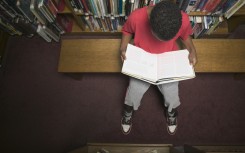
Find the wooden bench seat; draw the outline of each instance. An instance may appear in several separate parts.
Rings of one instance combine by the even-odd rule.
[[[122,64],[119,53],[120,39],[66,39],[62,40],[60,56],[58,68],[58,72],[70,73],[85,72],[120,72]],[[245,73],[245,39],[195,39],[193,41],[197,51],[198,59],[198,63],[195,67],[195,72],[220,72]]]

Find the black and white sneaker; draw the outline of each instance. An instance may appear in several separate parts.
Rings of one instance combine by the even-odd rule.
[[[178,113],[176,109],[175,111],[172,111],[171,113],[167,111],[166,112],[167,127],[167,130],[170,135],[174,135],[177,129],[177,117]]]
[[[121,121],[121,125],[123,134],[127,135],[128,134],[130,133],[132,126],[132,117],[127,117],[123,116]]]

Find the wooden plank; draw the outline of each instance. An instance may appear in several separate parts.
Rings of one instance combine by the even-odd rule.
[[[197,40],[193,40],[195,47],[196,45],[198,59],[198,63],[195,67],[195,71],[198,72],[245,72],[245,39],[195,39]]]
[[[62,44],[61,49],[59,65],[58,71],[61,72],[119,72],[121,68],[121,61],[119,57],[119,51],[120,39],[72,39],[70,40],[62,40]]]
[[[61,50],[58,69],[58,72],[120,72],[122,64],[119,53],[120,39],[68,39],[66,40],[62,40]],[[198,59],[198,63],[195,68],[195,72],[236,72],[238,73],[245,72],[245,39],[196,39],[192,41],[196,47],[197,51]]]

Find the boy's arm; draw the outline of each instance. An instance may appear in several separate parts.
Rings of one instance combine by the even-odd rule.
[[[132,34],[126,34],[128,35],[122,34],[122,36],[120,48],[119,51],[120,49],[121,58],[123,62],[126,58],[126,54],[125,56],[126,52],[127,46],[129,42],[130,42],[132,38]]]
[[[194,45],[192,41],[192,38],[189,36],[186,40],[182,40],[182,41],[186,48],[189,52],[189,60],[192,65],[193,65],[194,67],[197,62],[196,50]]]

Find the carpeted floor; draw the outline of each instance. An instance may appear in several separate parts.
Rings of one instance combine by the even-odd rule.
[[[245,79],[237,80],[233,79],[233,74],[208,74],[198,73],[195,79],[180,82],[180,96],[182,104],[179,109],[179,126],[176,135],[172,136],[168,135],[166,129],[165,120],[161,106],[162,97],[156,87],[152,86],[144,96],[142,101],[142,105],[139,110],[134,114],[133,127],[131,134],[126,136],[121,133],[120,124],[121,114],[124,97],[128,82],[128,77],[118,73],[90,74],[63,74],[57,72],[58,63],[60,48],[60,43],[47,43],[43,40],[37,37],[31,39],[22,37],[11,37],[7,45],[7,53],[5,65],[2,70],[0,78],[0,141],[1,143],[0,152],[8,153],[63,153],[86,144],[87,142],[108,143],[118,143],[183,144],[236,145],[245,145],[245,119],[244,115],[245,105]]]

